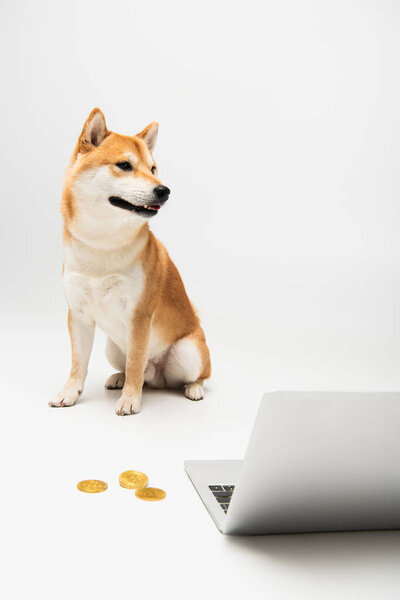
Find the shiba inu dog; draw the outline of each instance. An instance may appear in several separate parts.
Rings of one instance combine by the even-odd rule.
[[[63,281],[68,304],[68,325],[72,349],[72,364],[69,378],[64,387],[49,404],[58,407],[72,406],[83,391],[96,324],[107,334],[106,356],[117,372],[109,377],[105,384],[107,389],[123,389],[115,409],[118,415],[128,415],[140,412],[143,382],[154,388],[182,387],[187,398],[199,401],[203,396],[203,381],[211,375],[210,358],[204,334],[197,315],[189,300],[179,273],[164,247],[149,230],[148,220],[156,215],[168,199],[170,191],[158,178],[156,164],[152,156],[158,133],[158,123],[152,123],[135,136],[120,135],[108,130],[103,113],[96,107],[86,120],[67,171],[61,207],[64,224],[64,256]]]

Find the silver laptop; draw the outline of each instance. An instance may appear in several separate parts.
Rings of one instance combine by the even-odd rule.
[[[400,393],[273,392],[264,396],[247,449],[244,460],[191,460],[184,463],[186,472],[220,531],[226,534],[257,534],[382,529],[400,529]]]

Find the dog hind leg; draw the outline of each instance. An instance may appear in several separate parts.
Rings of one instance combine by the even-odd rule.
[[[186,397],[192,400],[201,400],[204,396],[203,385],[203,380],[210,376],[210,362],[208,349],[205,343],[204,336],[201,331],[201,336],[188,336],[174,343],[170,348],[167,355],[164,368],[164,374],[168,387],[184,387],[184,392]]]

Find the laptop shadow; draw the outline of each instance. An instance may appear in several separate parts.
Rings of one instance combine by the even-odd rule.
[[[400,562],[400,531],[369,531],[271,535],[253,536],[224,536],[226,544],[233,550],[240,551],[266,558],[269,562],[275,561],[288,567],[304,569],[313,568],[330,569],[334,566],[346,565],[348,566],[362,564],[364,568],[376,568],[377,564],[385,564],[386,568],[392,565],[397,569]]]

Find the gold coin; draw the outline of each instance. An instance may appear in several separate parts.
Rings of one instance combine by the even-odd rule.
[[[129,470],[131,471],[126,471],[122,473],[119,477],[119,482],[122,487],[129,489],[138,489],[145,488],[148,483],[148,477],[143,473],[133,470]]]
[[[149,501],[158,501],[164,499],[166,495],[165,491],[158,488],[149,487],[145,488],[136,490],[135,494],[139,499]]]
[[[97,493],[105,491],[108,488],[107,483],[99,480],[85,480],[78,483],[77,486],[78,490],[88,493]]]

